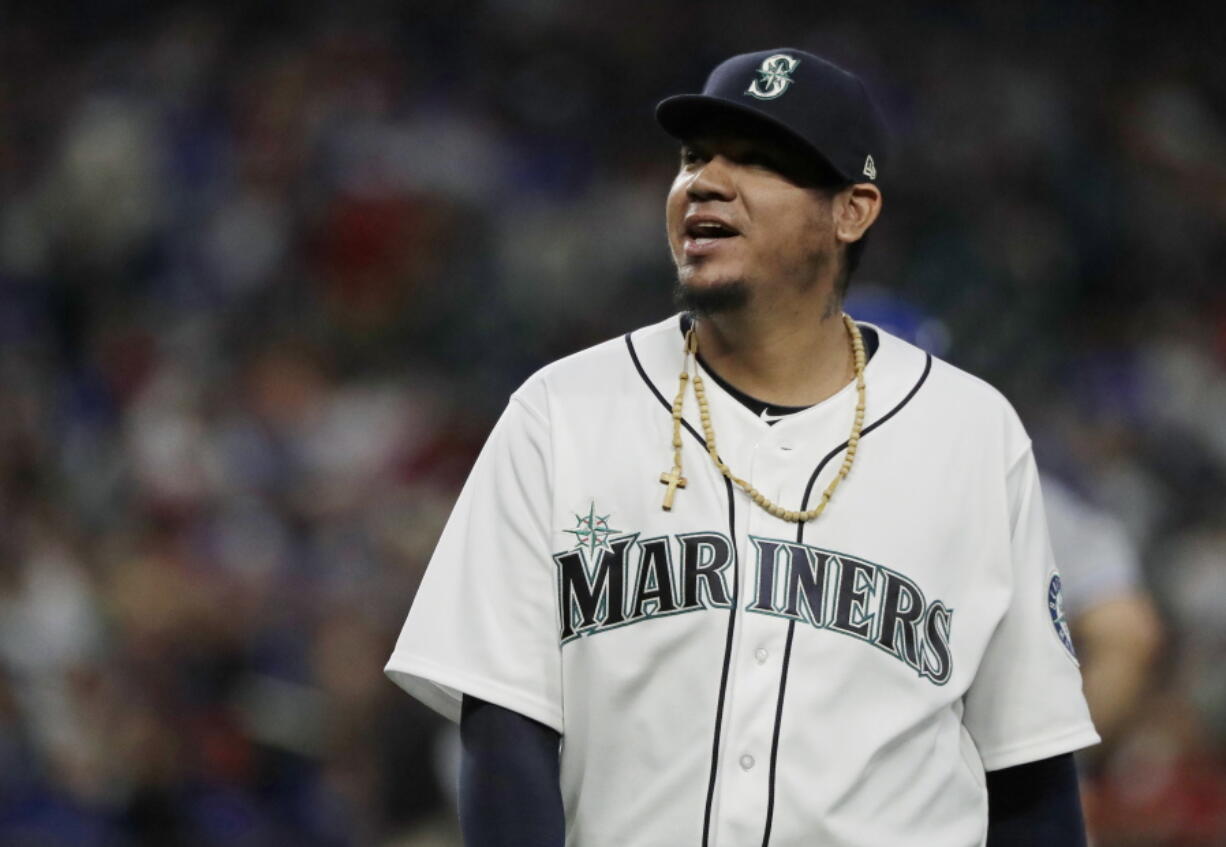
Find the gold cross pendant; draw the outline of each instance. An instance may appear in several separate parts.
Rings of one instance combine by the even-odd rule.
[[[668,486],[663,502],[663,509],[667,511],[671,510],[676,489],[686,487],[686,479],[680,475],[679,468],[674,467],[671,471],[662,474],[659,481]]]

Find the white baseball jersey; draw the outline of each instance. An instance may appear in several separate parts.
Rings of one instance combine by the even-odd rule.
[[[453,720],[466,693],[524,714],[562,733],[561,783],[570,847],[743,847],[747,845],[850,847],[979,847],[987,826],[985,771],[1046,758],[1096,743],[1060,601],[1030,443],[1010,405],[990,386],[885,333],[866,369],[867,419],[854,467],[821,518],[800,526],[775,519],[723,478],[706,454],[692,394],[687,400],[683,472],[688,482],[665,512],[660,474],[672,468],[670,404],[682,365],[683,341],[677,316],[547,366],[514,394],[472,471],[436,550],[386,670],[399,685]],[[838,469],[853,415],[854,386],[770,426],[710,379],[706,388],[720,455],[735,472],[785,508],[810,508]]]

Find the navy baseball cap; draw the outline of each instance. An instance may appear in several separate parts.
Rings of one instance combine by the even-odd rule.
[[[859,77],[818,56],[788,47],[737,55],[719,64],[710,74],[701,94],[684,94],[666,98],[657,105],[656,116],[661,126],[671,135],[684,141],[713,119],[748,118],[780,131],[816,154],[846,181],[879,183],[885,165],[887,136],[885,121]]]

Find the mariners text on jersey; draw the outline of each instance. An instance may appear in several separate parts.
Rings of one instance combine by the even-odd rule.
[[[921,587],[902,573],[849,555],[779,539],[750,537],[755,551],[753,597],[745,611],[795,620],[829,632],[857,638],[897,658],[934,683],[945,683],[953,668],[949,642],[953,612],[940,600],[927,601]],[[595,548],[593,562],[583,544],[552,556],[558,570],[560,641],[564,644],[578,638],[668,615],[728,606],[732,600],[726,574],[733,554],[730,539],[715,531],[640,539],[636,533],[611,539]]]

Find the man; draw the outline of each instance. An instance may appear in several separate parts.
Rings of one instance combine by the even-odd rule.
[[[1110,749],[1126,733],[1153,681],[1153,666],[1164,639],[1163,624],[1143,583],[1138,551],[1120,521],[1083,497],[1049,473],[1040,473],[1054,555],[1062,571],[1068,597],[1066,613],[1082,659],[1083,689],[1095,726],[1105,743],[1095,753]]]
[[[667,231],[685,313],[556,362],[518,389],[479,458],[449,521],[387,669],[395,682],[462,725],[461,822],[469,845],[569,845],[583,847],[797,845],[962,847],[1083,844],[1071,751],[1095,742],[1060,601],[1029,442],[1009,405],[992,388],[885,333],[842,316],[840,304],[865,237],[879,215],[887,166],[881,120],[860,79],[809,53],[784,48],[734,57],[715,68],[701,94],[668,98],[656,110],[662,126],[683,142],[680,168],[667,198]]]

